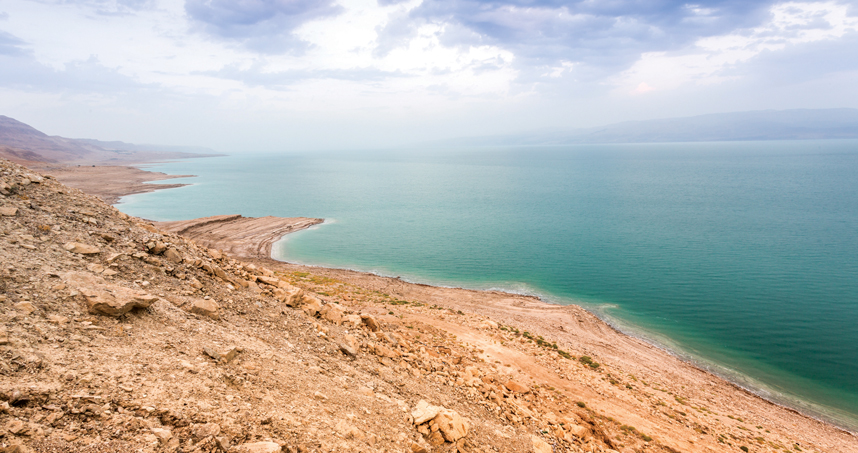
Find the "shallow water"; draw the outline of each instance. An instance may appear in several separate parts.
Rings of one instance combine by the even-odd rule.
[[[628,331],[647,337],[723,375],[776,399],[853,428],[858,427],[858,176],[858,141],[794,141],[427,150],[234,156],[184,161],[154,167],[163,172],[197,174],[192,186],[124,198],[120,210],[153,220],[174,220],[219,214],[326,217],[328,223],[290,236],[275,247],[276,257],[295,262],[358,269],[427,283],[478,288],[498,288],[537,294],[555,303],[580,303]]]

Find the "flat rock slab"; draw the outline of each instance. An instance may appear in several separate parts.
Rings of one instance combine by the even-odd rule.
[[[140,290],[128,288],[106,282],[92,275],[74,272],[63,275],[64,280],[71,286],[76,288],[84,298],[88,309],[92,313],[118,317],[136,308],[147,308],[159,298]]]

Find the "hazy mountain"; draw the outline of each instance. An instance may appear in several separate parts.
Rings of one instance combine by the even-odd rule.
[[[180,158],[203,157],[215,155],[214,150],[203,148],[150,145],[137,145],[117,141],[110,142],[88,139],[73,139],[56,136],[49,136],[26,124],[0,114],[0,156],[16,161],[34,161],[54,163],[65,163],[88,164],[125,163]]]
[[[818,109],[774,110],[711,114],[691,117],[625,122],[592,128],[565,130],[550,130],[521,134],[462,138],[445,142],[450,144],[484,146],[489,145],[532,145],[610,143],[632,143],[773,140],[832,139],[858,138],[858,109]]]

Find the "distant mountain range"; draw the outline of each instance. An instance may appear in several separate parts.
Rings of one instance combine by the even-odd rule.
[[[564,130],[547,130],[528,133],[492,136],[470,137],[443,141],[442,144],[472,146],[522,145],[552,145],[575,144],[727,141],[831,139],[858,138],[858,109],[813,109],[773,110],[712,114],[689,117],[625,122],[592,128]]]
[[[169,159],[216,156],[213,150],[204,148],[151,145],[136,145],[118,141],[108,142],[90,139],[74,139],[57,136],[49,136],[26,124],[9,117],[0,115],[0,156],[17,162],[35,162],[77,164],[124,164]]]

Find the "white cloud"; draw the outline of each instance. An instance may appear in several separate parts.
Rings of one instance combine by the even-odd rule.
[[[771,19],[765,25],[724,35],[699,39],[691,48],[674,52],[645,52],[635,64],[612,80],[619,92],[642,93],[640,86],[650,87],[647,91],[675,89],[685,84],[709,85],[736,78],[728,69],[749,61],[763,52],[783,50],[788,46],[842,38],[847,33],[858,31],[858,18],[847,16],[848,7],[834,2],[814,3],[790,2],[776,5],[771,10]]]

